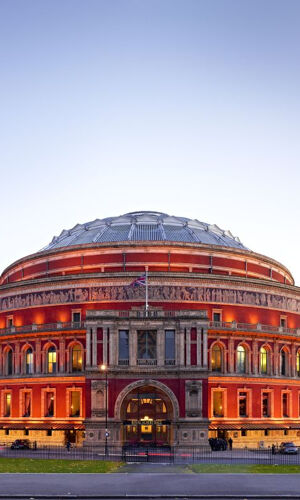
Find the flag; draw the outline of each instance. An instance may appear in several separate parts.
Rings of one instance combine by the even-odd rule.
[[[134,280],[130,285],[131,286],[135,287],[142,286],[146,286],[146,275],[144,274]]]

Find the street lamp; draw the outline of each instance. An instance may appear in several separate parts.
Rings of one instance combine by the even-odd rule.
[[[103,364],[100,367],[101,371],[106,373],[105,374],[105,457],[109,456],[108,455],[108,438],[109,434],[108,429],[108,374],[107,365]]]

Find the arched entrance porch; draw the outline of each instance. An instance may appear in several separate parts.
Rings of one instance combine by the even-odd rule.
[[[120,417],[122,424],[122,438],[123,444],[142,445],[155,445],[159,446],[171,444],[173,440],[172,429],[172,422],[174,422],[174,403],[163,387],[151,383],[137,385],[128,390],[123,399],[120,405]]]

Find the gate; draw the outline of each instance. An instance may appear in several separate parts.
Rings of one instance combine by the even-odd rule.
[[[123,446],[122,457],[125,462],[137,462],[166,463],[173,463],[174,459],[174,452],[171,447],[167,446],[161,447],[131,446]]]

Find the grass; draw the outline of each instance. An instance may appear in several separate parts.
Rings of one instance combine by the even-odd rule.
[[[245,464],[231,464],[233,465],[225,464],[195,464],[189,466],[190,471],[194,473],[242,473],[265,474],[300,474],[300,465],[265,465],[253,464],[249,465]]]
[[[0,473],[108,473],[113,472],[119,468],[121,464],[120,462],[114,462],[95,460],[66,460],[52,459],[48,460],[44,459],[12,458],[0,458]]]

